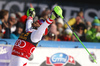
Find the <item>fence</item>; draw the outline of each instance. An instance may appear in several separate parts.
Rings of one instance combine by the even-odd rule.
[[[33,53],[30,58],[28,64],[30,66],[59,66],[57,65],[63,66],[61,65],[66,66],[100,66],[100,43],[93,43],[87,42],[83,42],[88,49],[92,56],[96,59],[97,63],[96,65],[93,61],[93,60],[88,54],[83,47],[79,42],[75,42],[59,41],[40,41],[40,44],[39,42],[38,46]],[[10,61],[11,55],[11,51],[13,46],[16,41],[17,40],[11,39],[1,39],[0,42],[0,66],[8,66],[8,65]]]

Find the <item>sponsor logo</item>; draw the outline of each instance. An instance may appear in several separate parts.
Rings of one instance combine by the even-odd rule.
[[[19,54],[23,55],[21,53],[15,50],[12,50],[12,52]]]
[[[3,46],[1,46],[0,49],[0,54],[4,54],[8,52],[7,49],[8,48],[3,48]]]
[[[15,44],[15,46],[17,46],[21,48],[24,48],[26,46],[26,42],[23,40],[18,39]]]
[[[46,62],[47,65],[60,66],[62,66],[68,63],[75,65],[75,62],[74,57],[71,56],[63,53],[57,53],[51,56],[52,57],[47,57]]]
[[[30,50],[31,55],[35,49],[35,47],[32,47]]]
[[[95,60],[96,58],[96,57],[94,53],[95,52],[90,52],[90,53],[93,57]],[[89,57],[90,61],[94,63],[94,61],[91,56],[89,54]]]

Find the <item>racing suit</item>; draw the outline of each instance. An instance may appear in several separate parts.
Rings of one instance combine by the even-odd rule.
[[[27,63],[29,58],[35,49],[38,44],[38,43],[41,39],[44,33],[46,28],[51,24],[53,20],[50,19],[50,18],[45,21],[36,31],[36,29],[32,29],[33,18],[31,17],[29,17],[26,22],[26,32],[22,33],[18,39],[15,43],[14,47],[13,47],[11,60],[9,66],[27,66]]]

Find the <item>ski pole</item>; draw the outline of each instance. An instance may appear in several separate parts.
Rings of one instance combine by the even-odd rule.
[[[63,11],[62,10],[59,6],[55,6],[54,9],[54,10],[57,14],[58,15],[61,17],[68,26],[72,31],[75,36],[85,49],[92,58],[95,63],[98,63],[96,61],[90,53],[82,42],[76,34],[71,28],[68,23],[67,23],[62,15]]]
[[[95,63],[98,63],[96,61],[90,53],[82,42],[76,34],[74,31],[73,33],[73,31],[69,25],[65,20],[66,19],[63,19],[64,21],[68,26],[75,36],[85,49],[92,58]]]

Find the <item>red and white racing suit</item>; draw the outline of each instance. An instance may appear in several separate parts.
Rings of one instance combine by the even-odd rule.
[[[33,29],[32,28],[33,18],[31,17],[29,17],[26,23],[26,32],[22,33],[16,42],[13,48],[12,52],[12,56],[11,61],[9,65],[10,66],[27,66],[27,63],[29,58],[35,49],[38,43],[41,39],[44,33],[46,28],[51,24],[53,20],[50,19],[50,18],[45,21],[37,30]]]

